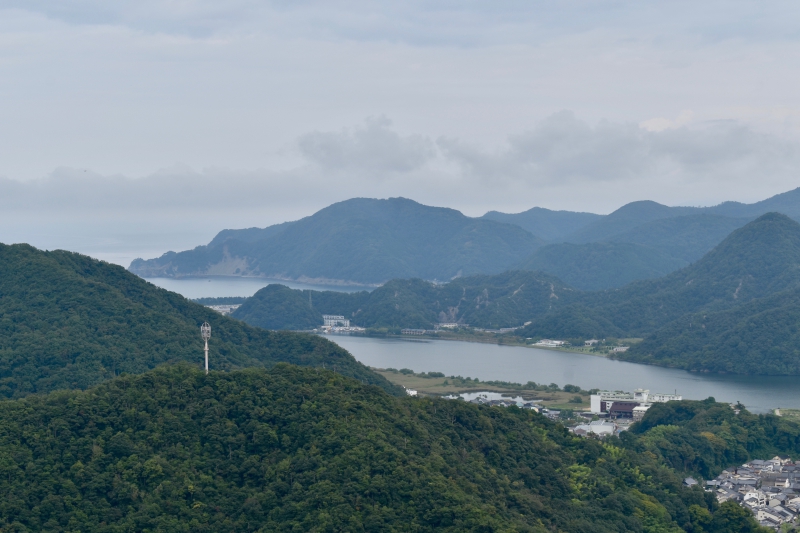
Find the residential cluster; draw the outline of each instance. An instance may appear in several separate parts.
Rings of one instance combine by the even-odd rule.
[[[715,493],[718,502],[734,501],[751,510],[760,524],[777,530],[784,524],[796,524],[800,515],[800,462],[793,463],[788,456],[777,456],[769,460],[753,460],[739,467],[725,470],[715,479],[706,482],[706,490]],[[693,478],[687,478],[683,484],[690,486],[697,483]]]

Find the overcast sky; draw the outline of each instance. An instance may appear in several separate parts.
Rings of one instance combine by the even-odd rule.
[[[308,215],[330,203],[356,196],[405,196],[427,204],[453,207],[473,216],[492,209],[516,213],[534,206],[607,213],[632,200],[650,199],[671,205],[710,205],[726,200],[753,202],[796,187],[800,156],[800,5],[796,2],[571,1],[437,2],[202,0],[198,1],[0,0],[0,242],[29,241],[40,246],[91,250],[148,243],[153,253],[202,244],[223,227],[263,226]]]

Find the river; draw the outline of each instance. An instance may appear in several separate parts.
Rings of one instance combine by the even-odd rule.
[[[531,381],[539,383],[575,384],[586,390],[593,388],[630,391],[636,388],[645,388],[653,392],[682,394],[685,399],[704,399],[712,395],[717,401],[733,402],[740,401],[752,412],[764,413],[774,408],[800,408],[800,378],[791,376],[746,376],[693,373],[686,371],[612,360],[601,357],[577,353],[521,347],[438,340],[392,339],[337,335],[326,336],[347,350],[364,365],[381,368],[409,368],[417,372],[439,371],[449,375],[477,378],[485,381],[498,380],[520,383]]]
[[[347,350],[365,365],[376,367],[410,368],[416,372],[438,371],[449,375],[524,383],[531,380],[540,383],[574,384],[586,389],[593,388],[630,391],[636,388],[645,388],[652,392],[671,393],[676,391],[688,399],[704,399],[711,396],[720,401],[742,403],[754,412],[766,412],[774,408],[800,408],[800,377],[782,376],[778,377],[707,374],[611,360],[584,354],[531,348],[451,341],[415,339],[393,339],[334,335],[327,337]],[[350,291],[366,288],[334,286],[321,287],[294,282],[256,278],[207,277],[182,279],[152,278],[147,281],[190,298],[237,296],[250,296],[269,283],[281,283],[293,288],[304,289]]]

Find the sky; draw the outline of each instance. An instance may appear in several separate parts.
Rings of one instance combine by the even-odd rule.
[[[608,213],[630,201],[649,199],[669,205],[711,205],[728,200],[754,202],[799,186],[796,170],[800,159],[800,5],[795,2],[583,1],[362,1],[142,0],[98,1],[0,0],[0,242],[29,242],[39,247],[72,249],[124,264],[136,256],[150,257],[207,243],[219,229],[268,225],[307,216],[328,204],[353,197],[408,197],[425,204],[452,207],[474,217],[491,210],[518,212],[534,207]]]

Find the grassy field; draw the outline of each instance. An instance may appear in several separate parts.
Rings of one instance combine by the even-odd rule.
[[[535,400],[545,406],[558,409],[589,410],[589,395],[585,393],[580,394],[572,392],[520,390],[512,388],[506,388],[478,381],[471,381],[467,383],[453,383],[452,378],[440,377],[435,378],[373,368],[378,373],[393,383],[400,385],[409,389],[417,390],[419,394],[440,396],[468,392],[496,392],[513,396],[519,396],[529,401]],[[577,396],[581,396],[582,403],[569,403]]]
[[[787,418],[800,422],[800,409],[785,409],[781,408],[779,411],[781,416]]]

